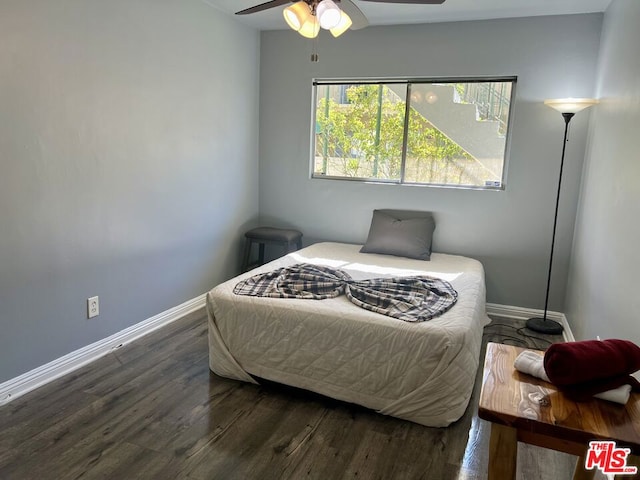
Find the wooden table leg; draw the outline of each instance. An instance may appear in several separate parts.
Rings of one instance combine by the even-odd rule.
[[[591,480],[595,477],[596,469],[588,470],[585,469],[585,456],[579,456],[575,466],[573,480]]]
[[[517,432],[515,428],[492,423],[491,430],[489,459],[488,474],[488,479],[493,480],[516,480],[517,452]]]

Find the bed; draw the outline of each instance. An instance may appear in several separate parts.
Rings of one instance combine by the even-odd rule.
[[[483,327],[489,322],[485,312],[485,287],[483,266],[477,261],[466,257],[434,253],[429,261],[360,252],[361,245],[335,243],[318,243],[283,257],[219,285],[207,294],[210,369],[219,376],[255,383],[261,378],[305,389],[344,401],[358,404],[395,417],[434,427],[447,426],[462,416],[470,399],[478,366]],[[429,275],[449,281],[458,293],[457,303],[442,315],[425,322],[409,323],[360,308],[343,296],[322,300],[288,299],[240,296],[233,293],[234,285],[250,276],[299,263],[322,265],[344,270],[355,280],[385,277]]]

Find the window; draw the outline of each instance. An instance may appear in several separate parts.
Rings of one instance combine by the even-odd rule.
[[[314,82],[314,112],[313,177],[409,184],[422,184],[497,189],[503,189],[509,120],[515,77],[501,79],[452,81],[404,80],[372,81],[336,81],[318,80]]]

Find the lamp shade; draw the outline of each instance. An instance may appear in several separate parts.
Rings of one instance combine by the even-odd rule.
[[[562,99],[548,99],[544,101],[544,104],[549,106],[562,113],[577,113],[589,107],[598,103],[598,100],[590,98],[564,98]]]
[[[340,21],[336,26],[330,29],[332,35],[337,38],[350,28],[352,24],[351,18],[342,10]]]
[[[331,0],[323,0],[316,6],[316,15],[319,21],[320,25],[323,29],[329,29],[333,28],[338,25],[341,19],[341,11],[339,7]]]
[[[310,15],[310,17],[303,23],[301,27],[298,31],[299,34],[307,38],[313,38],[317,37],[320,29],[320,25],[315,15]]]
[[[293,30],[298,31],[301,29],[305,22],[309,20],[312,15],[309,5],[303,1],[299,1],[283,10],[283,15],[286,22]]]

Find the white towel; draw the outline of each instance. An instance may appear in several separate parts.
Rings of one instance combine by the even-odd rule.
[[[543,356],[540,355],[532,351],[525,350],[517,357],[514,363],[514,367],[519,371],[533,376],[537,378],[542,379],[547,382],[551,382],[545,371],[543,361]]]
[[[520,372],[534,376],[547,382],[551,382],[550,381],[544,369],[543,356],[535,352],[526,350],[517,357],[514,363],[514,367]],[[623,385],[615,389],[610,390],[594,395],[597,398],[625,405],[630,397],[631,389],[631,385]],[[640,376],[640,371],[632,375],[638,379]]]

